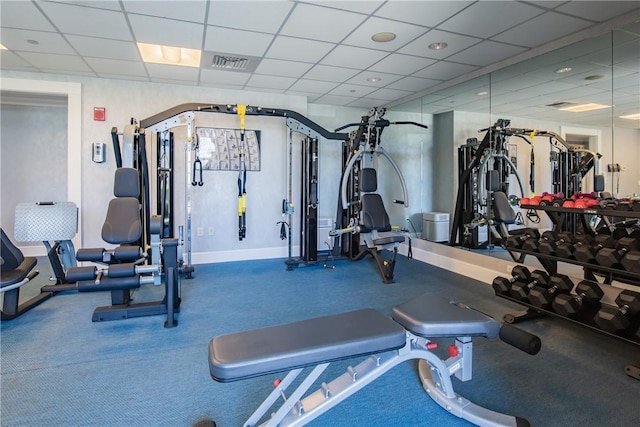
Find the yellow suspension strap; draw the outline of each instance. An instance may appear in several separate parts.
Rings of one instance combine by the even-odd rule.
[[[535,197],[535,169],[534,146],[534,139],[536,132],[535,130],[532,130],[530,134],[531,143],[530,166],[530,177],[529,181],[531,193],[531,197]]]
[[[238,221],[239,241],[243,240],[246,236],[246,184],[247,174],[245,160],[245,125],[246,105],[237,105],[237,113],[240,118],[240,132],[241,136],[240,143],[238,147],[239,151],[239,163],[238,186]]]

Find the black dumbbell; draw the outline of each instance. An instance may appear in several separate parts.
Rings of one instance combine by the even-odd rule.
[[[521,281],[519,280],[514,283],[513,284],[510,291],[510,295],[515,298],[519,300],[526,300],[531,289],[535,286],[545,287],[548,286],[550,278],[548,274],[544,271],[540,270],[534,270],[531,274],[530,280],[526,281]]]
[[[493,279],[492,286],[496,294],[502,294],[507,295],[510,293],[511,287],[516,281],[528,282],[531,278],[531,274],[526,267],[521,265],[517,265],[511,270],[512,278],[507,278],[499,276]]]
[[[539,252],[548,255],[554,255],[556,247],[561,244],[568,243],[570,244],[574,242],[572,234],[568,232],[563,232],[556,234],[550,231],[548,231],[543,233],[542,238],[539,244],[538,249]]]
[[[630,318],[640,311],[640,293],[624,290],[617,297],[615,301],[618,307],[604,307],[598,312],[594,318],[597,325],[603,330],[612,333],[628,328],[631,322]]]
[[[527,239],[534,238],[536,239],[540,237],[538,230],[529,228],[526,228],[523,233],[509,236],[506,241],[507,248],[521,248],[522,245]]]
[[[548,288],[538,287],[534,287],[529,293],[528,298],[530,303],[535,306],[541,308],[550,308],[552,302],[558,294],[571,292],[573,288],[573,283],[569,277],[569,276],[562,274],[554,274],[550,280]]]
[[[585,245],[592,245],[596,242],[593,236],[589,235],[581,234],[583,235],[575,235],[573,243],[562,243],[557,246],[555,250],[556,256],[568,259],[574,258],[573,254],[576,248]]]
[[[636,238],[626,237],[618,240],[615,248],[604,248],[597,252],[595,259],[598,264],[607,267],[621,266],[620,263],[625,255],[629,252],[640,250],[640,243]]]
[[[623,258],[621,262],[622,267],[629,272],[640,273],[640,251],[631,251],[626,254]]]
[[[586,244],[581,244],[579,243],[575,245],[574,252],[573,254],[576,260],[585,263],[591,263],[595,262],[595,257],[598,252],[602,249],[608,247],[615,247],[615,240],[611,236],[604,234],[600,234],[595,237],[595,243],[590,245]]]
[[[571,317],[573,316],[584,308],[586,304],[598,301],[602,298],[604,294],[597,282],[582,280],[576,287],[576,295],[564,294],[558,295],[553,301],[552,306],[555,312],[566,317]]]

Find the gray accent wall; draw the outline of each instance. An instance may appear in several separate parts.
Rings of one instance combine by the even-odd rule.
[[[67,107],[61,107],[2,104],[0,121],[1,197],[0,221],[3,229],[14,242],[14,215],[16,205],[22,202],[67,201]],[[20,246],[41,245],[38,243],[20,243]]]

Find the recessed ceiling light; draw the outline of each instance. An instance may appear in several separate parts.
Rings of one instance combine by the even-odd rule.
[[[570,67],[561,67],[563,68],[556,69],[555,72],[556,74],[560,74],[565,73],[572,71],[572,68]]]
[[[601,74],[598,74],[594,75],[586,76],[584,79],[589,81],[596,80],[604,79],[605,77],[605,76]]]
[[[487,91],[482,91],[475,94],[479,96],[484,96],[489,94],[489,92]]]
[[[366,79],[369,82],[375,83],[376,82],[381,81],[381,78],[379,77],[370,77]]]
[[[8,50],[5,46],[0,43],[0,50]]]
[[[378,32],[380,33],[376,33],[371,36],[371,39],[376,42],[388,42],[393,40],[396,38],[396,34],[395,34],[391,32]]]
[[[32,39],[28,39],[27,42],[28,43],[32,45],[39,45],[39,41]]]
[[[444,49],[449,46],[448,45],[446,42],[436,42],[428,45],[428,48],[431,50],[440,50]]]
[[[581,104],[577,104],[569,105],[564,107],[558,108],[559,110],[573,112],[583,112],[601,109],[607,108],[611,107],[608,105],[593,103],[583,103]]]
[[[637,114],[632,114],[620,116],[619,117],[623,119],[638,120],[640,120],[640,113],[635,113]]]
[[[199,67],[200,65],[201,51],[200,50],[177,47],[156,45],[143,43],[137,43],[138,48],[144,62],[151,63],[165,64],[192,67]]]

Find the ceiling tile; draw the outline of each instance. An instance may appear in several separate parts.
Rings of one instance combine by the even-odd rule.
[[[270,93],[274,93],[279,94],[284,93],[284,90],[280,89],[268,88],[248,85],[244,87],[244,90],[256,92]]]
[[[300,79],[288,89],[290,90],[304,92],[316,93],[320,94],[328,92],[337,86],[337,83],[321,81],[304,79]]]
[[[294,36],[317,40],[332,42],[339,42],[349,34],[353,28],[360,24],[366,17],[365,15],[307,4],[298,3],[280,31],[282,35]]]
[[[210,3],[208,20],[208,24],[224,27],[239,29],[250,29],[254,31],[271,33],[275,34],[281,26],[294,4],[293,2],[283,1],[243,1],[240,8],[237,1],[215,1]]]
[[[127,80],[136,81],[150,81],[150,80],[146,75],[144,76],[121,75],[120,74],[98,73],[98,76],[102,78],[109,79]]]
[[[62,36],[56,33],[35,31],[31,30],[25,30],[1,28],[0,35],[3,45],[9,49],[16,51],[22,51],[37,52],[72,55],[75,53],[71,46],[66,42]],[[29,43],[28,39],[38,43],[36,44]]]
[[[300,77],[306,73],[312,66],[312,64],[307,63],[264,58],[260,63],[255,71],[256,74],[262,74],[279,76],[290,77]]]
[[[35,68],[23,59],[13,52],[6,50],[0,50],[0,62],[3,67],[10,67],[13,69],[26,70],[30,69],[35,70]]]
[[[432,30],[397,51],[400,53],[408,54],[438,59],[443,59],[480,42],[482,39],[475,38],[438,30]],[[429,44],[445,41],[448,45],[445,49],[437,50],[432,50],[428,48]]]
[[[447,60],[471,65],[486,66],[511,57],[526,50],[525,48],[505,44],[491,41],[483,41],[474,47],[462,51],[447,58]]]
[[[428,27],[433,27],[470,5],[473,1],[389,1],[373,14],[378,16],[416,24]]]
[[[288,90],[284,92],[286,95],[299,96],[303,96],[308,98],[308,102],[312,102],[309,100],[312,98],[317,98],[321,96],[321,95],[317,93],[308,92],[296,91],[292,90]]]
[[[335,44],[324,42],[300,39],[291,37],[277,36],[268,50],[265,55],[266,57],[289,60],[315,63],[327,54],[330,50],[334,48]]]
[[[137,1],[125,0],[123,3],[126,11],[130,13],[140,14],[164,18],[202,23],[205,23],[206,1],[201,1],[182,0],[178,1],[174,0],[150,1]]]
[[[378,107],[384,105],[389,101],[385,100],[375,99],[372,98],[366,97],[354,101],[346,105],[353,107],[359,107],[367,109],[370,109],[374,107]]]
[[[314,102],[319,104],[334,105],[339,105],[343,106],[348,104],[356,100],[358,98],[353,97],[334,95],[325,95],[319,98]]]
[[[347,81],[349,83],[368,86],[376,87],[380,88],[389,85],[389,84],[402,78],[404,76],[393,74],[389,74],[380,72],[376,72],[368,70],[360,73],[353,77]],[[366,80],[372,77],[376,77],[381,80],[376,81],[372,81]]]
[[[140,55],[136,45],[132,42],[92,38],[90,37],[70,35],[66,37],[68,41],[81,55],[89,57],[98,57],[133,61],[140,60]]]
[[[434,63],[436,60],[420,57],[393,53],[368,68],[371,70],[389,73],[402,74],[404,75],[411,74]]]
[[[91,72],[92,71],[79,56],[61,55],[44,53],[28,52],[21,52],[20,56],[33,65],[38,68],[61,71],[68,71]]]
[[[344,68],[322,65],[316,65],[304,75],[305,78],[314,80],[318,80],[336,82],[344,82],[359,72],[355,69]]]
[[[506,31],[492,38],[494,40],[529,47],[535,47],[560,38],[588,27],[591,23],[587,21],[552,12],[548,12],[530,20],[515,28]],[[539,30],[544,28],[544,32]]]
[[[146,71],[142,63],[121,60],[100,58],[86,58],[86,61],[93,70],[98,74],[114,74],[134,76],[142,77],[142,76],[146,77],[147,75]]]
[[[480,67],[444,61],[440,61],[428,67],[413,74],[414,77],[421,77],[446,81],[478,69]]]
[[[150,63],[145,65],[149,76],[153,81],[168,80],[175,82],[177,81],[182,82],[188,81],[193,82],[198,82],[199,69],[192,67],[186,67],[173,65],[157,64]]]
[[[377,89],[366,86],[350,84],[342,84],[329,92],[330,95],[335,95],[355,97],[360,97],[365,96],[370,93]]]
[[[381,18],[375,17],[370,17],[342,42],[344,44],[388,51],[394,51],[399,48],[410,42],[428,30],[422,27]],[[370,38],[378,32],[388,32],[396,34],[396,38],[388,42],[375,42]]]
[[[201,71],[200,80],[201,82],[213,84],[217,83],[222,84],[241,85],[245,85],[251,75],[250,73],[244,73],[227,71],[217,70],[202,69]]]
[[[367,14],[371,13],[379,7],[384,1],[357,0],[353,1],[348,1],[342,0],[338,1],[334,0],[318,1],[315,0],[311,1],[300,1],[303,3],[307,3],[345,10]]]
[[[7,27],[33,30],[48,31],[55,31],[55,29],[35,6],[32,2],[20,1],[2,1],[0,4],[0,23],[2,27]]]
[[[296,78],[273,76],[253,74],[247,83],[247,86],[265,88],[282,89],[280,90],[288,89],[292,84],[296,82]]]
[[[132,40],[132,36],[123,13],[114,11],[49,2],[39,2],[38,4],[57,28],[64,33],[122,40]]]
[[[377,99],[381,99],[385,100],[392,101],[405,97],[412,94],[412,92],[393,89],[382,88],[375,91],[370,94],[370,97]]]
[[[339,45],[324,58],[322,59],[321,64],[351,68],[358,67],[356,68],[366,69],[383,58],[388,55],[388,52],[349,46]]]
[[[484,2],[477,2],[437,27],[438,29],[484,38],[489,38],[509,28],[529,20],[543,12],[541,9],[518,2],[498,1],[488,1]]]
[[[413,77],[406,77],[387,85],[386,88],[418,92],[438,84],[442,81],[429,79]]]
[[[177,21],[163,18],[151,17],[139,15],[129,15],[129,19],[137,42],[174,46],[195,49],[201,49],[203,37],[204,25],[181,21]]]
[[[595,21],[602,22],[626,13],[639,10],[640,6],[637,1],[608,1],[604,2],[598,1],[575,1],[573,2],[568,2],[556,8],[555,10],[573,15],[578,17]],[[606,3],[606,8],[602,7],[602,3]]]
[[[267,48],[273,39],[272,35],[247,31],[237,30],[211,26],[207,26],[207,31],[204,46],[204,50],[228,53],[238,55],[263,56]]]

